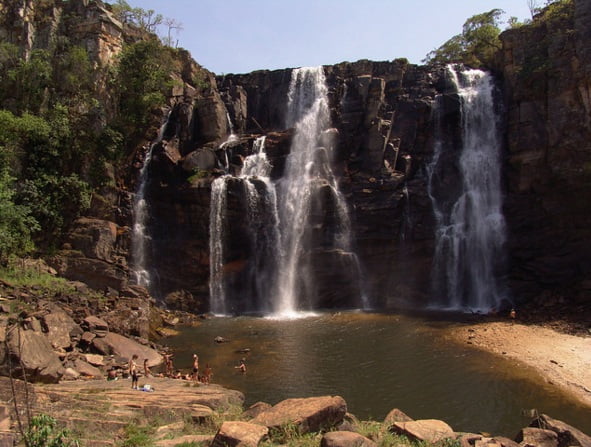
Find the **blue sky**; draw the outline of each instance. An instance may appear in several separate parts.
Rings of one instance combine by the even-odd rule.
[[[345,61],[355,61],[360,59],[387,60],[405,57],[413,63],[420,63],[426,54],[460,31],[465,20],[472,15],[499,8],[506,12],[505,19],[515,16],[522,20],[530,17],[527,0],[270,0],[128,0],[129,5],[155,11],[182,23],[184,29],[176,36],[180,46],[189,50],[196,61],[216,74],[245,73],[260,69],[274,69],[333,64]]]

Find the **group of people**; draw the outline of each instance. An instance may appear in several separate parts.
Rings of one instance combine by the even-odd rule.
[[[192,368],[189,373],[184,374],[179,370],[174,371],[173,360],[173,354],[165,352],[163,354],[165,366],[165,372],[157,374],[158,377],[167,377],[171,378],[189,380],[205,384],[209,384],[213,376],[213,371],[208,362],[200,373],[199,358],[197,354],[193,354]],[[127,372],[132,380],[132,389],[138,389],[138,380],[141,374],[138,362],[139,355],[133,354],[128,363]],[[146,377],[154,377],[148,364],[147,357],[143,362],[143,375]],[[246,358],[241,358],[239,365],[233,367],[239,370],[240,373],[245,374],[247,369],[246,366]],[[117,380],[117,369],[113,367],[107,374],[107,380]]]

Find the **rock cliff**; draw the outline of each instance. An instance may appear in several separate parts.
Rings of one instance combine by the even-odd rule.
[[[574,6],[550,15],[547,10],[529,26],[507,31],[501,35],[503,46],[499,66],[504,83],[507,149],[506,180],[507,184],[506,215],[511,235],[509,243],[511,284],[515,297],[521,300],[537,297],[539,303],[550,304],[565,301],[575,306],[589,303],[591,291],[590,215],[587,203],[591,188],[589,167],[591,160],[591,5],[584,1],[575,1]]]
[[[152,147],[146,194],[149,207],[147,259],[153,278],[150,292],[173,308],[199,311],[208,310],[210,263],[209,232],[211,181],[227,171],[239,175],[244,158],[252,153],[255,138],[266,134],[266,151],[272,165],[271,179],[281,178],[294,133],[285,123],[291,69],[216,77],[197,65],[186,52],[180,51],[167,105],[154,120],[141,147],[116,172],[117,186],[96,193],[88,219],[80,219],[55,264],[64,276],[85,281],[96,288],[125,290],[129,282],[133,196],[146,155]],[[590,35],[591,5],[577,0],[573,8],[551,17],[540,16],[529,25],[502,33],[503,50],[498,54],[496,76],[500,94],[497,102],[503,113],[505,214],[509,229],[508,278],[513,301],[561,302],[568,296],[577,305],[588,305],[591,288],[590,214],[585,203],[590,187],[591,40]],[[461,122],[459,100],[444,67],[415,66],[404,60],[377,62],[364,60],[324,67],[329,93],[335,171],[351,215],[354,251],[358,254],[367,292],[376,308],[425,304],[432,292],[430,280],[434,247],[435,221],[428,189],[427,168],[432,158],[437,125],[438,137],[450,142],[458,140]],[[0,35],[28,50],[45,44],[60,26],[90,51],[98,67],[108,65],[126,43],[146,36],[116,20],[102,2],[68,2],[46,10],[33,2],[24,0],[1,5],[6,19],[0,28]],[[250,231],[244,224],[243,195],[235,185],[228,198],[232,237],[226,242],[227,261],[222,270],[237,290],[248,283],[246,271],[251,261]],[[327,268],[326,256],[314,267],[324,279],[327,307],[338,307],[350,286]],[[457,195],[457,153],[448,154],[439,177],[443,200]],[[319,228],[331,220],[330,209],[316,215]],[[157,121],[166,122],[162,140],[155,144]],[[437,97],[440,105],[440,119],[433,114]],[[103,85],[105,104],[109,104],[107,85]]]

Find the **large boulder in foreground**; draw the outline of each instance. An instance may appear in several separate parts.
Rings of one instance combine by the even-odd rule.
[[[577,429],[559,420],[554,419],[545,414],[542,414],[532,422],[531,426],[539,427],[543,427],[558,434],[558,446],[561,447],[574,446],[591,447],[591,437]]]
[[[558,447],[558,435],[554,431],[538,428],[529,427],[521,429],[515,440],[522,445],[532,445],[538,447]]]
[[[402,435],[404,435],[414,440],[423,441],[430,443],[437,443],[447,438],[455,439],[455,434],[452,428],[446,423],[440,420],[428,419],[430,420],[421,420],[402,422],[396,422],[390,427],[390,431]]]
[[[133,340],[114,333],[110,332],[101,338],[96,338],[92,340],[92,347],[104,355],[112,355],[129,359],[136,353],[139,359],[138,364],[143,364],[144,359],[148,359],[148,366],[151,367],[161,364],[163,360],[162,356],[155,350],[147,346],[141,344]]]
[[[268,434],[268,428],[261,425],[238,421],[225,421],[218,431],[211,445],[213,447],[256,447]]]
[[[19,378],[23,368],[25,370],[28,380],[46,383],[57,383],[64,374],[64,369],[58,356],[54,351],[48,339],[43,333],[25,329],[13,327],[7,331],[6,340],[8,348],[8,352],[11,357],[14,369],[19,371],[13,374]]]
[[[300,398],[288,399],[281,402],[260,414],[250,422],[263,425],[269,428],[279,428],[287,424],[291,424],[296,425],[301,433],[315,432],[323,429],[327,429],[335,426],[342,422],[347,412],[347,405],[344,399],[339,396],[320,396],[322,397]]]

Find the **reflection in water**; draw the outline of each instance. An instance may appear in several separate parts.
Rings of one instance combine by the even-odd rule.
[[[382,420],[390,409],[399,408],[415,419],[434,418],[446,420],[456,431],[484,431],[512,437],[531,420],[522,416],[522,410],[534,408],[571,424],[587,432],[591,432],[591,410],[579,406],[559,393],[531,370],[518,367],[512,362],[462,347],[446,345],[442,340],[441,329],[450,322],[435,322],[402,316],[358,313],[344,313],[283,321],[247,317],[212,319],[196,328],[185,329],[181,335],[170,340],[169,345],[175,349],[176,365],[189,369],[191,352],[197,352],[202,362],[208,362],[214,369],[214,382],[246,393],[246,406],[261,400],[273,404],[287,398],[326,395],[342,395],[347,402],[350,412],[363,419]],[[243,376],[234,369],[242,356],[247,358],[248,372]],[[213,339],[219,335],[230,340],[226,343],[216,344]]]

